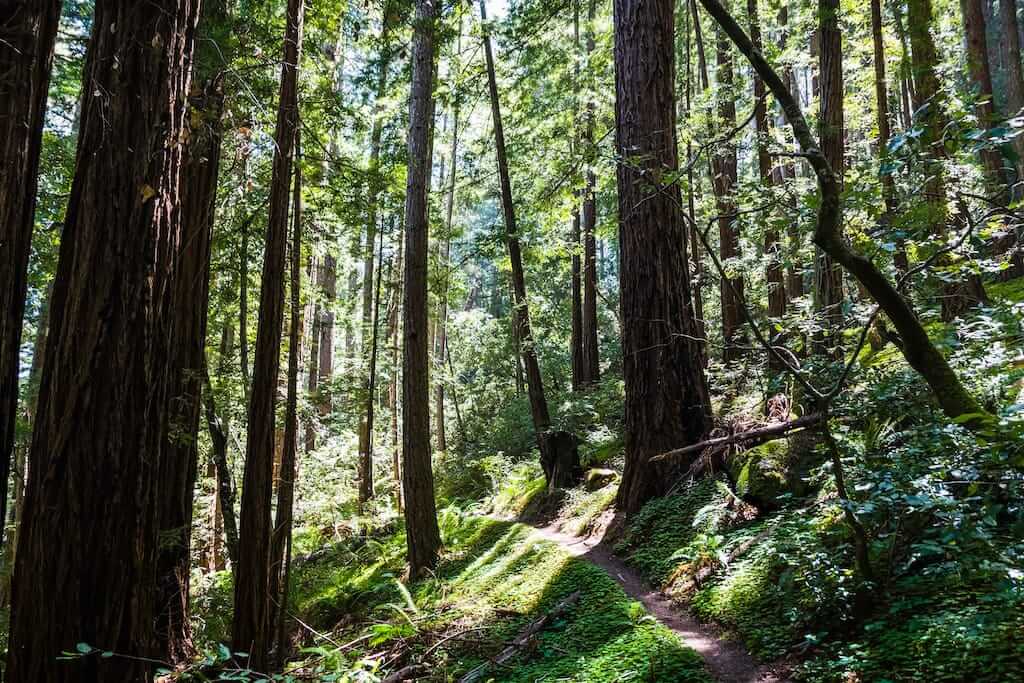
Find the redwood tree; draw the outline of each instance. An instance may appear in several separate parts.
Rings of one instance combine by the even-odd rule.
[[[671,482],[668,470],[648,462],[656,454],[696,441],[710,428],[710,403],[691,311],[689,281],[681,209],[681,192],[674,181],[678,169],[674,76],[674,2],[670,0],[615,0],[616,146],[622,158],[617,170],[621,261],[620,285],[625,406],[625,467],[616,505],[627,514],[635,514],[647,500],[664,493]]]
[[[51,319],[30,454],[30,473],[14,576],[7,679],[13,681],[84,682],[149,680],[151,665],[138,657],[154,655],[158,475],[165,449],[171,329],[178,254],[183,235],[179,203],[185,150],[175,142],[184,136],[198,0],[157,0],[144,4],[129,0],[97,2],[84,71],[84,88],[75,174],[69,198],[51,304]],[[68,662],[57,659],[64,650],[74,651],[80,642],[126,655],[108,658],[85,656]]]
[[[402,477],[409,570],[411,576],[418,576],[436,565],[441,544],[436,512],[430,442],[427,277],[428,246],[427,181],[431,144],[431,128],[435,50],[435,24],[438,10],[434,0],[416,0],[412,56],[412,81],[409,110],[408,157],[405,216],[405,247],[403,313],[403,367],[402,380],[403,458]]]
[[[240,517],[239,563],[235,572],[233,638],[234,651],[249,652],[249,667],[258,670],[265,665],[271,643],[269,629],[269,588],[272,481],[274,459],[275,417],[284,303],[285,257],[288,226],[289,190],[298,121],[297,85],[303,26],[303,0],[289,0],[275,135],[274,156],[260,300],[260,310],[248,418],[248,435]]]
[[[18,394],[19,355],[24,308],[27,291],[27,270],[34,224],[38,166],[48,87],[62,0],[17,1],[0,3],[0,529],[5,521],[9,464],[14,441]]]

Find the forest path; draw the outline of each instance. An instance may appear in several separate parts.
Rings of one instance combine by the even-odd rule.
[[[582,537],[565,534],[554,525],[535,527],[534,536],[558,545],[571,555],[585,560],[602,569],[619,584],[629,596],[641,602],[649,613],[678,636],[683,643],[700,654],[713,678],[724,683],[783,683],[790,680],[785,672],[770,664],[759,664],[740,643],[722,637],[713,626],[700,623],[688,610],[674,603],[659,591],[648,586],[639,574],[630,568],[604,543],[596,537]]]

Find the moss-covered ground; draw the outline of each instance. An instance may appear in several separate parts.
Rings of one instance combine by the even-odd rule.
[[[708,681],[700,656],[682,645],[673,633],[647,615],[641,605],[626,596],[612,578],[586,561],[570,557],[556,545],[533,537],[531,527],[487,518],[458,516],[449,510],[444,519],[445,554],[434,577],[408,584],[401,577],[405,536],[399,531],[380,533],[371,538],[349,539],[296,564],[293,587],[295,611],[307,625],[299,635],[307,646],[302,660],[288,666],[298,680],[369,680],[411,663],[425,662],[425,681],[452,681],[500,652],[522,629],[575,591],[581,592],[578,602],[547,628],[507,665],[492,669],[480,680],[519,682],[564,681]],[[338,647],[355,641],[359,644],[348,649]]]

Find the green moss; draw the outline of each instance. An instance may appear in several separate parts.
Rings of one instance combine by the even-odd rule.
[[[991,299],[1012,303],[1024,301],[1024,278],[1018,278],[1004,282],[986,283],[986,292]]]
[[[534,647],[528,648],[502,669],[488,673],[496,680],[513,682],[556,681],[708,681],[701,658],[624,594],[617,583],[601,570],[582,559],[573,558],[557,546],[533,536],[532,527],[492,519],[443,515],[447,547],[435,577],[406,586],[398,582],[403,538],[399,533],[354,547],[351,540],[296,568],[296,606],[300,614],[329,631],[344,616],[349,625],[334,635],[338,643],[371,633],[374,652],[400,641],[413,658],[427,656],[435,680],[453,680],[497,653],[526,625],[578,590],[579,602],[538,636]],[[340,671],[366,665],[364,654],[356,650],[334,656]],[[466,632],[467,638],[453,638],[438,645],[445,633]]]

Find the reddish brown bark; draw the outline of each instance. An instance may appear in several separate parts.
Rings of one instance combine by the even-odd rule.
[[[84,71],[86,91],[100,95],[83,98],[75,175],[69,199],[51,305],[51,317],[30,456],[30,475],[15,570],[7,680],[60,682],[141,681],[150,679],[150,663],[130,658],[154,655],[158,475],[164,444],[169,375],[167,367],[177,260],[182,237],[179,197],[184,148],[173,143],[184,134],[198,0],[156,1],[144,5],[128,0],[97,3]],[[75,651],[79,641],[128,656],[59,661],[61,651]]]
[[[594,130],[596,115],[594,95],[588,88],[586,92],[585,117],[582,145],[587,160],[583,193],[582,229],[583,249],[582,278],[582,345],[581,383],[585,386],[594,385],[600,381],[600,367],[597,307],[596,231],[596,175],[594,169],[596,154],[594,147]],[[588,70],[595,46],[594,32],[595,10],[595,0],[588,0],[586,51]],[[593,74],[588,74],[588,84],[592,82]]]
[[[403,372],[402,379],[403,459],[402,475],[409,572],[415,577],[436,566],[441,540],[437,522],[430,443],[427,277],[428,243],[427,187],[429,168],[435,52],[435,24],[438,10],[434,0],[416,0],[412,58],[412,81],[409,110],[408,165],[405,216],[405,249],[403,311]]]
[[[34,224],[38,168],[48,86],[61,6],[61,0],[13,0],[0,4],[0,529],[5,522],[9,465],[14,442],[18,395],[18,372],[22,325],[27,289],[27,270]]]
[[[233,637],[233,650],[250,653],[249,667],[260,671],[265,666],[271,645],[269,610],[272,476],[274,459],[275,413],[280,356],[279,352],[283,325],[285,257],[288,226],[289,192],[298,119],[297,85],[303,28],[303,0],[289,0],[275,138],[273,169],[261,289],[260,310],[248,420],[249,429],[241,505],[239,559],[235,574]]]
[[[200,95],[191,98],[192,120],[202,119],[202,123],[191,132],[181,188],[182,245],[173,302],[172,342],[169,346],[170,386],[167,409],[169,415],[164,456],[160,462],[158,508],[160,547],[158,559],[157,636],[164,659],[173,662],[184,661],[193,654],[188,608],[191,539],[194,493],[198,463],[198,435],[203,385],[210,265],[210,254],[220,155],[222,96],[219,82],[208,82]]]
[[[623,372],[626,392],[625,413],[626,464],[617,499],[618,508],[633,515],[651,498],[664,493],[671,483],[670,470],[650,464],[650,457],[700,439],[710,426],[710,403],[691,311],[688,269],[681,212],[681,193],[674,181],[678,166],[674,93],[674,3],[670,0],[615,0],[616,147],[624,162],[618,165],[621,317],[623,338]]]

